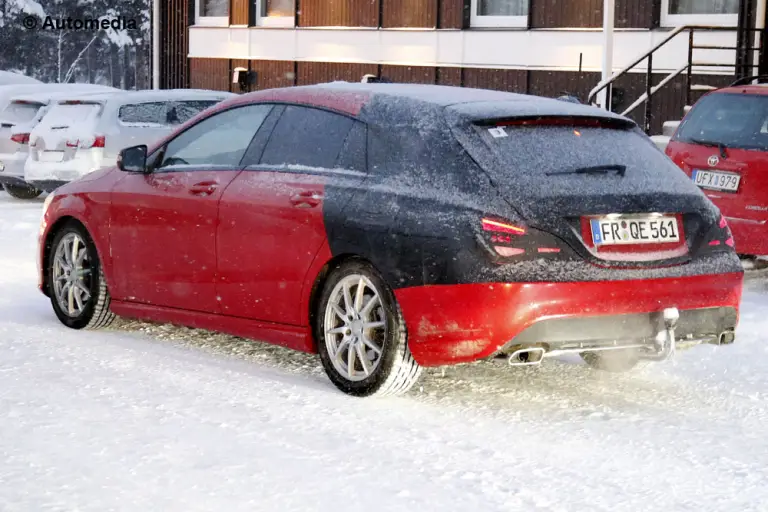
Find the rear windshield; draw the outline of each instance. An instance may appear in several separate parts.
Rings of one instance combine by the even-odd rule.
[[[768,150],[768,96],[722,93],[718,93],[703,97],[686,118],[676,135],[677,140],[690,143],[721,144],[730,147],[745,149]]]
[[[40,122],[40,127],[68,127],[91,121],[99,115],[101,108],[100,104],[90,103],[85,103],[81,104],[54,104]]]
[[[17,102],[11,102],[0,114],[0,120],[17,124],[29,122],[34,119],[39,110],[42,105],[37,103]]]
[[[608,166],[624,166],[628,169],[655,165],[665,157],[635,128],[570,125],[552,125],[543,120],[542,124],[500,126],[474,126],[496,156],[505,166],[506,178],[515,180],[530,177],[535,180],[540,180],[542,176],[557,175],[584,169],[594,169],[590,172],[617,172],[610,169],[601,171],[593,168]]]

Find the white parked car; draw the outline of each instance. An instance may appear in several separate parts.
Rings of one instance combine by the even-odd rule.
[[[0,85],[13,84],[43,84],[40,81],[31,77],[17,73],[8,71],[0,71]]]
[[[202,111],[235,94],[225,92],[202,90],[181,89],[177,90],[153,90],[94,95],[78,98],[57,100],[29,135],[30,152],[25,164],[25,181],[39,190],[49,191],[101,168],[114,166],[120,149],[134,145],[149,144],[171,132],[175,127]]]
[[[10,195],[19,199],[30,199],[38,196],[42,192],[27,184],[24,180],[24,167],[29,151],[29,138],[31,130],[37,125],[44,115],[52,101],[63,98],[70,98],[75,93],[85,95],[103,93],[109,91],[117,92],[120,90],[105,86],[85,84],[74,85],[64,88],[70,92],[63,92],[60,87],[53,85],[43,91],[30,94],[24,94],[12,97],[4,108],[0,107],[0,184]]]

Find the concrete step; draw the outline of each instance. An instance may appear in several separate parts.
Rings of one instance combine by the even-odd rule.
[[[655,135],[651,137],[652,141],[657,145],[657,147],[664,152],[671,138],[669,136],[661,135]]]
[[[682,121],[668,121],[663,124],[662,135],[668,137],[672,137]]]
[[[684,115],[687,115],[690,111],[692,108],[692,106],[690,105],[688,105],[684,107]]]

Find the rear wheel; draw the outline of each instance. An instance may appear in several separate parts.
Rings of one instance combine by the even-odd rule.
[[[114,321],[115,315],[109,311],[110,298],[95,246],[87,231],[78,223],[71,222],[58,231],[52,243],[48,259],[47,277],[51,302],[55,313],[61,322],[70,328],[79,329],[97,329],[106,327]]]
[[[320,358],[327,374],[336,387],[348,394],[355,396],[390,395],[404,394],[413,386],[420,376],[421,368],[413,358],[407,345],[406,331],[402,315],[391,290],[371,265],[360,261],[349,261],[334,270],[329,276],[323,289],[319,306],[315,319],[315,330]]]
[[[580,354],[583,360],[591,367],[600,370],[615,373],[621,373],[630,371],[635,368],[643,365],[644,361],[641,361],[640,354],[637,349],[620,349],[618,350],[610,350],[595,352],[585,352]]]
[[[43,192],[29,185],[17,185],[3,184],[3,187],[6,192],[13,197],[19,199],[25,199],[25,200],[37,198]]]

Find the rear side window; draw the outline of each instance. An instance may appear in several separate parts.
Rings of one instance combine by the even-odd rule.
[[[129,104],[120,107],[118,115],[119,120],[124,123],[135,124],[158,124],[163,125],[168,124],[168,102],[148,102],[146,103]]]
[[[29,122],[33,120],[42,106],[41,104],[29,102],[11,102],[0,114],[0,120],[17,124]]]
[[[318,109],[294,106],[288,106],[276,125],[262,156],[261,163],[268,165],[297,165],[330,169],[335,167],[346,141],[355,121],[345,116]]]
[[[172,105],[168,117],[169,124],[182,124],[204,110],[218,103],[218,100],[191,100],[189,101],[184,101],[176,102]]]
[[[721,93],[704,96],[695,106],[677,132],[676,139],[684,142],[709,144],[713,145],[722,144],[728,147],[747,149],[768,150],[768,96]]]

